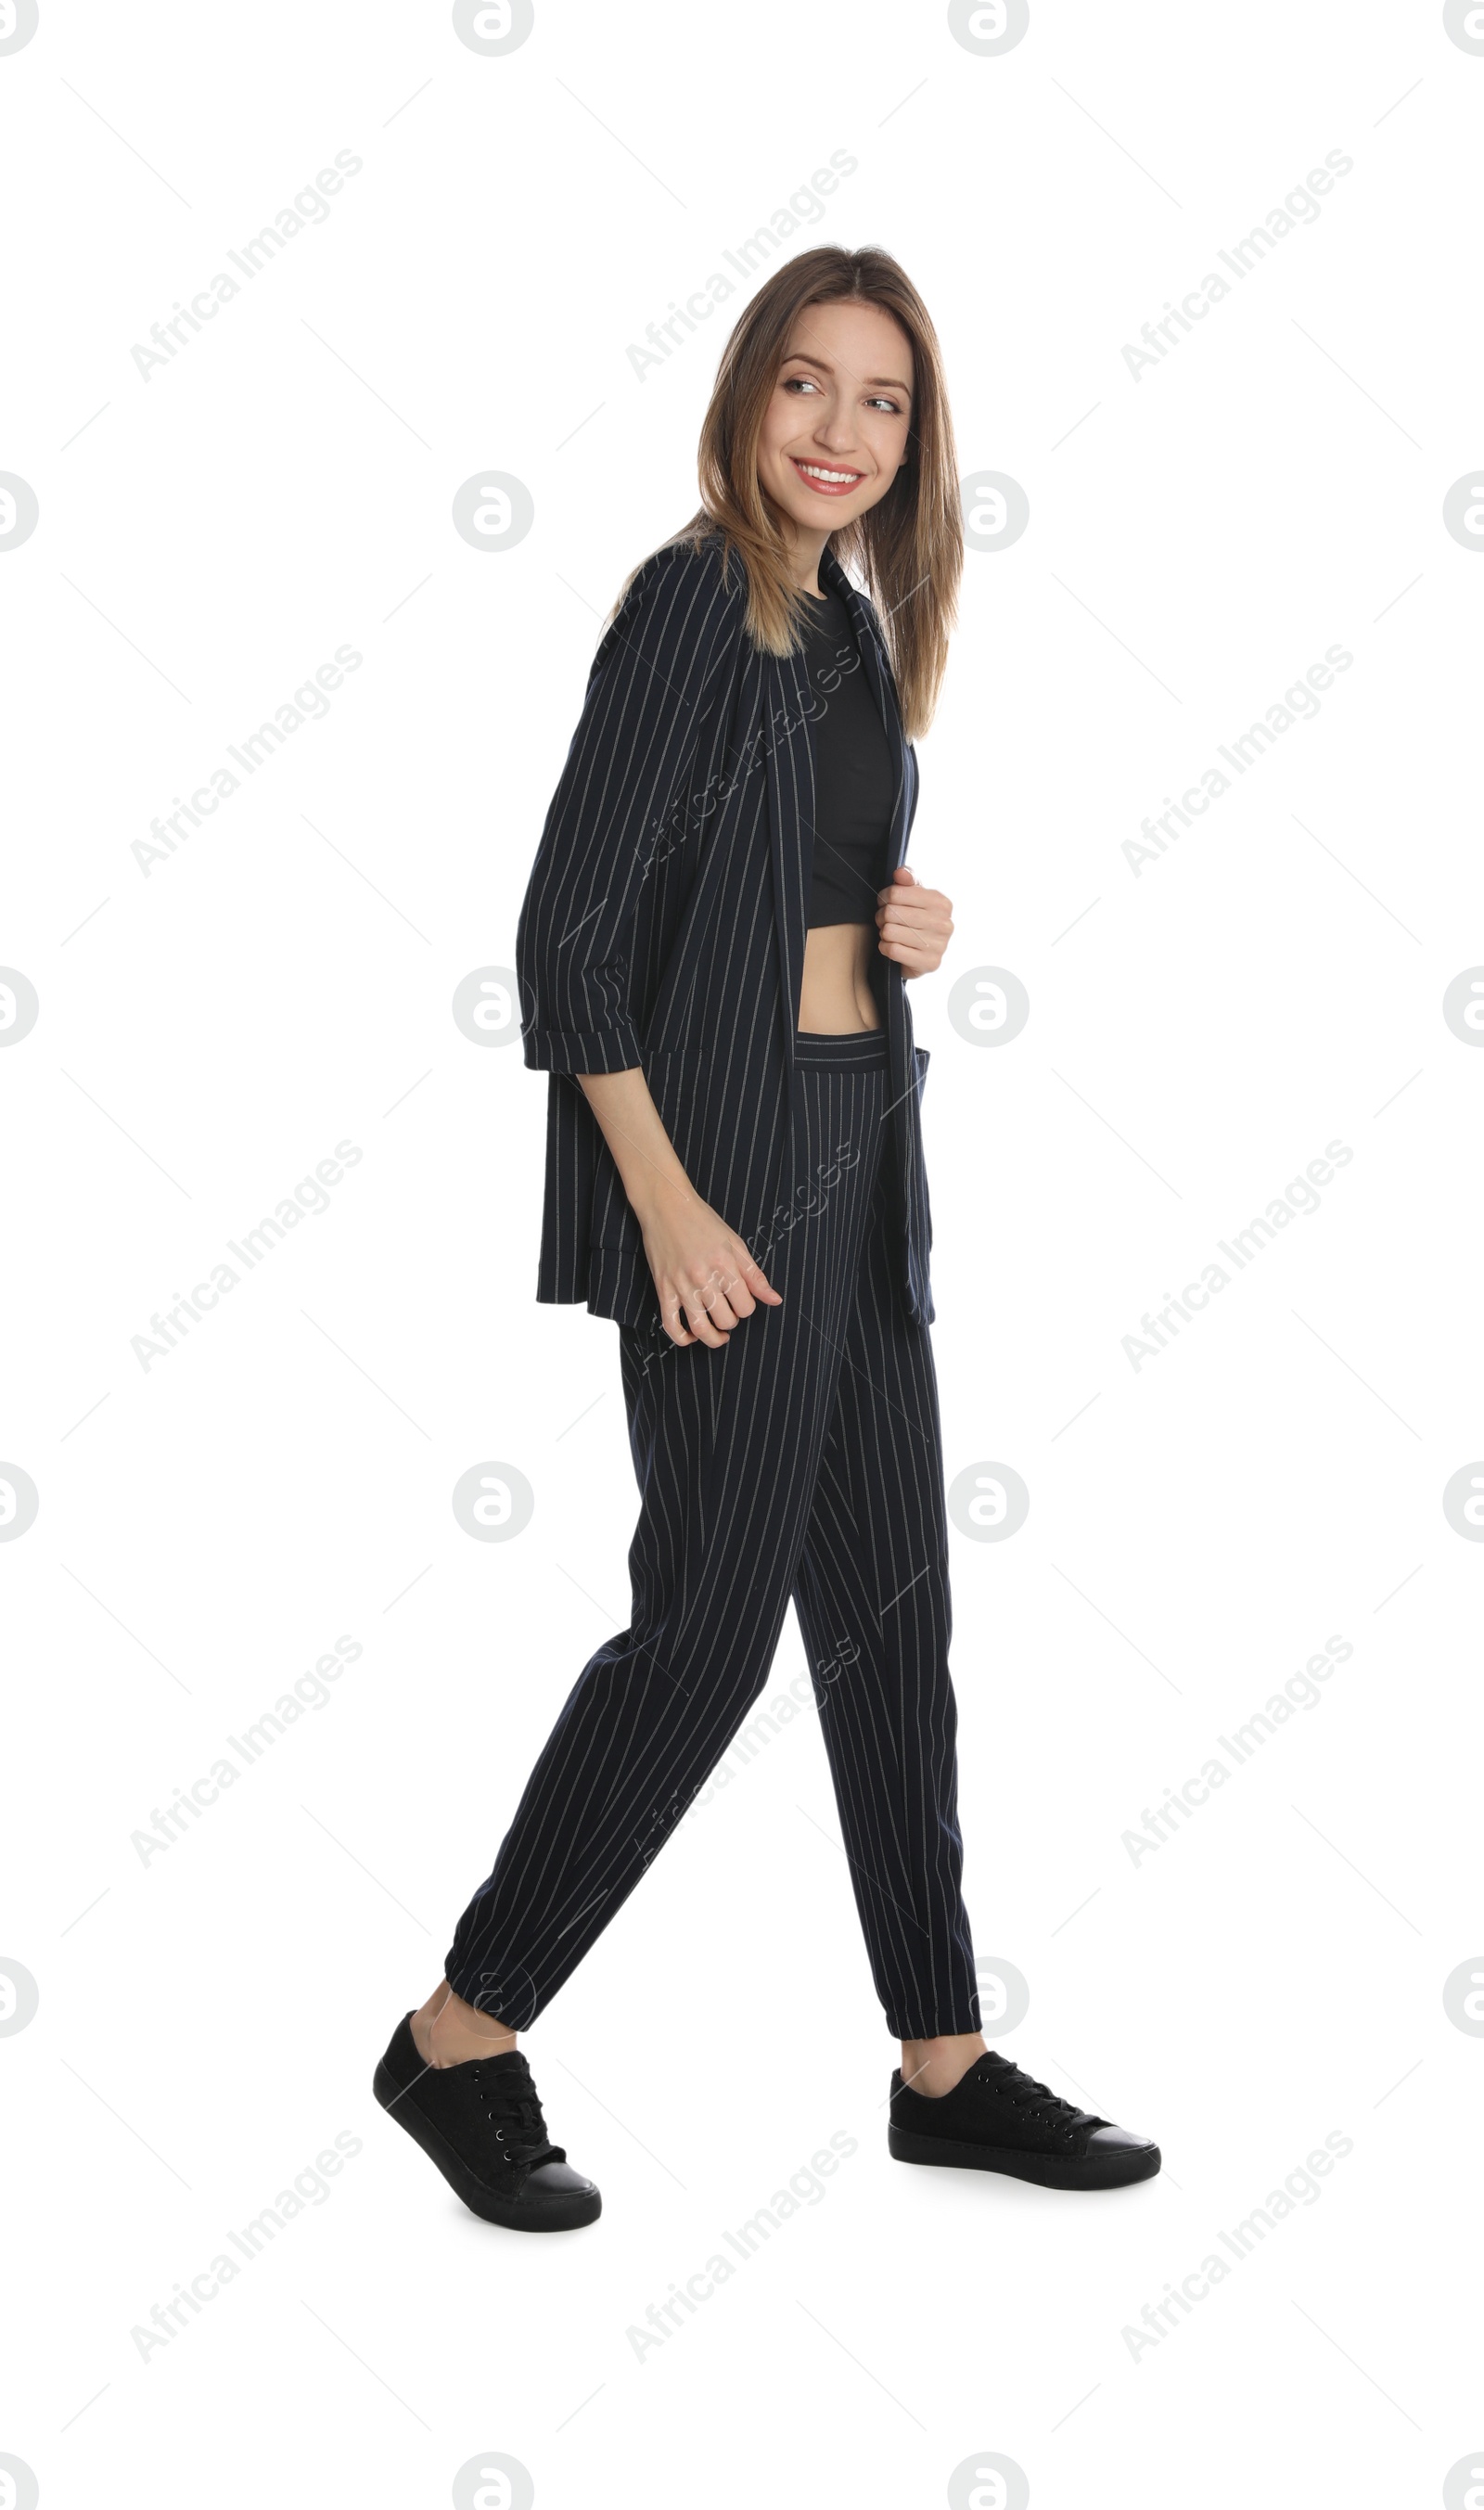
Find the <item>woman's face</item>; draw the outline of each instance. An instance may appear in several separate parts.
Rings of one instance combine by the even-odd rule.
[[[910,341],[895,320],[878,307],[852,301],[810,305],[796,318],[757,444],[759,480],[765,492],[795,524],[826,535],[858,518],[887,493],[905,455],[913,408],[914,368]]]

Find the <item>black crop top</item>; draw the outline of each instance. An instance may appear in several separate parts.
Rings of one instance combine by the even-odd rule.
[[[879,892],[887,885],[889,844],[895,780],[891,750],[843,599],[831,591],[822,600],[807,594],[805,663],[816,706],[811,719],[816,777],[815,848],[807,928],[848,923],[874,926]]]

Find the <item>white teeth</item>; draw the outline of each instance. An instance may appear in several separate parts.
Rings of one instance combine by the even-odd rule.
[[[818,478],[832,484],[843,484],[856,479],[860,475],[851,472],[841,472],[826,470],[819,466],[803,463],[797,465],[808,475]]]

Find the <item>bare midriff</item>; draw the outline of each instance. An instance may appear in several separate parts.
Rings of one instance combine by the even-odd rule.
[[[880,1020],[870,982],[870,971],[879,937],[875,924],[842,924],[818,927],[807,931],[797,1027],[804,1033],[840,1034],[878,1029]]]

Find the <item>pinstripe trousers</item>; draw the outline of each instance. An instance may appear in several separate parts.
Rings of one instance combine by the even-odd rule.
[[[892,2034],[905,2038],[977,2030],[979,2017],[970,1926],[962,1899],[946,1519],[936,1383],[928,1327],[907,1317],[891,1274],[887,1042],[880,1030],[797,1039],[807,1156],[805,1192],[744,1236],[783,1302],[742,1319],[719,1350],[620,1326],[622,1375],[642,1510],[630,1549],[631,1624],[599,1647],[580,1675],[535,1766],[491,1872],[459,1921],[444,1972],[456,1994],[515,2029],[528,2028],[616,1913],[729,1747],[766,1683],[790,1596],[802,1632],[873,1981]]]

